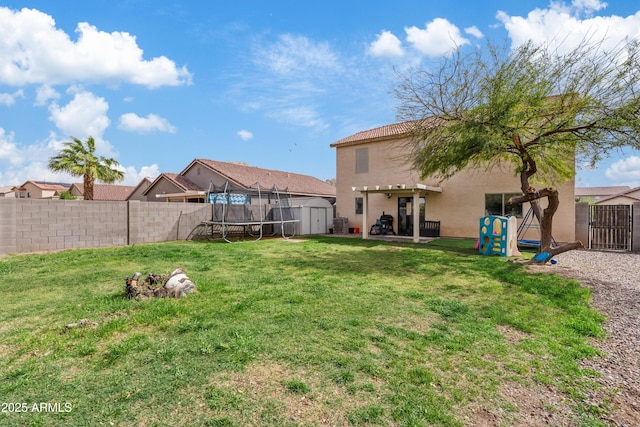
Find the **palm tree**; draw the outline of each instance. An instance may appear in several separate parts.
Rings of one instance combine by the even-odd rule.
[[[85,145],[79,138],[71,137],[73,142],[64,142],[65,147],[56,155],[49,159],[49,169],[55,172],[66,172],[74,176],[83,177],[84,189],[84,200],[93,200],[94,188],[94,181],[97,180],[110,184],[124,179],[124,173],[116,168],[120,165],[117,161],[113,159],[95,155],[95,142],[93,137],[89,136]]]

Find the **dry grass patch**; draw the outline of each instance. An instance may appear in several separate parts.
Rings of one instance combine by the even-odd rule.
[[[223,373],[211,379],[205,395],[214,413],[219,417],[228,416],[233,419],[241,419],[248,425],[276,424],[280,421],[301,425],[334,426],[351,425],[347,419],[350,412],[374,403],[379,397],[372,386],[369,393],[352,393],[345,387],[321,376],[318,372],[311,372],[301,369],[294,369],[275,362],[251,363],[242,372],[232,373]]]

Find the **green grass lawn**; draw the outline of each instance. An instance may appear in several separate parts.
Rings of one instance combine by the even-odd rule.
[[[600,408],[582,403],[595,374],[581,369],[577,361],[597,354],[588,341],[602,335],[602,316],[588,307],[590,292],[575,282],[550,274],[528,274],[523,267],[496,257],[479,256],[469,241],[439,240],[427,245],[318,237],[302,242],[274,240],[236,244],[184,242],[4,257],[0,259],[0,273],[4,289],[0,314],[1,426],[131,426],[281,426],[308,425],[453,426],[472,425],[488,413],[501,425],[517,425],[523,415],[513,397],[523,390],[552,390],[562,395],[575,425],[597,425]],[[124,277],[137,272],[168,273],[181,264],[199,291],[182,299],[129,300],[124,298]],[[550,413],[567,411],[539,396]],[[89,318],[87,326],[66,329],[65,325]]]

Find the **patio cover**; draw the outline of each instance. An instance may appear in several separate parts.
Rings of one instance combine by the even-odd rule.
[[[375,185],[370,186],[352,187],[353,192],[359,191],[363,196],[363,216],[362,233],[363,239],[369,239],[369,230],[367,218],[368,212],[368,195],[373,193],[394,194],[412,194],[413,198],[412,208],[413,226],[413,241],[417,243],[420,241],[419,212],[419,199],[429,192],[442,192],[442,188],[416,183],[415,184]]]

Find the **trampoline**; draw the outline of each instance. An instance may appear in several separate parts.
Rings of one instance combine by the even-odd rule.
[[[207,195],[206,201],[211,204],[211,218],[202,222],[193,229],[188,238],[204,237],[211,240],[220,239],[230,243],[248,239],[257,241],[266,236],[275,236],[279,234],[285,239],[289,239],[295,236],[296,224],[300,221],[294,218],[291,202],[291,198],[288,189],[281,190],[274,186],[267,190],[257,183],[249,188],[236,188],[228,181],[221,187],[217,187],[211,182]]]

